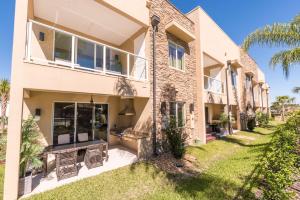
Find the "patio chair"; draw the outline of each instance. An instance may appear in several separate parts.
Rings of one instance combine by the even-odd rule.
[[[72,150],[74,151],[68,151],[61,153],[56,154],[56,172],[58,181],[62,180],[63,179],[72,177],[77,175],[78,174],[77,163],[77,150]]]
[[[103,144],[99,144],[99,146],[98,147],[88,148],[86,151],[85,157],[84,160],[85,164],[87,167],[89,169],[101,166],[103,165]]]

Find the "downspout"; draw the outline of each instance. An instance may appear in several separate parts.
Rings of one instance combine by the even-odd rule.
[[[263,104],[264,106],[263,101],[263,93],[262,84],[260,85],[261,95],[261,102],[262,104],[261,109],[263,113],[263,106],[264,108]]]
[[[226,75],[225,78],[226,83],[227,103],[227,107],[228,123],[228,129],[230,135],[231,133],[231,121],[230,116],[231,110],[229,100],[229,93],[228,78],[228,74],[231,70],[231,61],[227,61]]]
[[[254,93],[253,80],[253,74],[251,77],[251,90],[252,94],[253,106],[253,111],[254,113],[255,106],[255,102]]]
[[[151,18],[151,23],[153,30],[152,39],[153,45],[152,49],[153,49],[153,87],[153,127],[152,131],[153,149],[153,155],[156,156],[157,154],[157,134],[156,115],[156,33],[158,30],[158,24],[160,23],[160,19],[158,16],[154,15]]]

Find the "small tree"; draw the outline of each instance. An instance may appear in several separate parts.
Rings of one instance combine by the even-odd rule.
[[[256,114],[256,121],[258,122],[258,126],[262,127],[266,127],[264,126],[268,125],[269,121],[269,117],[268,114],[264,113],[260,111],[259,110]]]
[[[42,166],[42,161],[37,157],[41,154],[42,150],[42,146],[39,141],[39,134],[37,125],[32,116],[30,116],[27,120],[23,121],[22,126],[22,141],[21,148],[20,169],[20,175],[21,177],[25,177],[26,173],[29,169],[34,169],[38,168]]]
[[[1,115],[0,128],[1,132],[4,132],[4,130],[6,119],[6,115],[7,105],[9,97],[10,85],[9,81],[5,79],[1,79],[3,80],[0,80],[0,93],[1,111]]]
[[[170,145],[170,149],[175,158],[182,158],[186,151],[185,144],[187,138],[185,133],[184,132],[183,128],[177,127],[176,120],[172,118],[171,118],[170,122],[166,130],[166,133],[169,145]]]
[[[281,115],[281,120],[284,121],[285,121],[286,111],[287,106],[293,103],[295,99],[296,98],[292,98],[288,96],[278,96],[277,95],[276,100],[273,104],[274,106],[272,107],[279,109],[279,111]]]
[[[268,200],[287,200],[292,198],[293,194],[287,190],[295,182],[294,175],[299,174],[299,154],[298,156],[299,142],[300,112],[295,112],[297,113],[292,114],[285,124],[279,126],[275,132],[270,144],[267,152],[263,159],[262,164],[262,174],[264,179],[264,183],[262,186],[263,195],[263,199]]]

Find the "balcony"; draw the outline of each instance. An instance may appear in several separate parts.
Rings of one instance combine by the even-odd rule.
[[[214,78],[208,76],[204,76],[204,89],[209,92],[211,92],[217,94],[223,94],[224,92],[224,83],[221,81]]]
[[[26,60],[31,63],[50,66],[69,68],[69,69],[85,71],[98,73],[101,75],[124,77],[127,79],[146,82],[148,78],[147,60],[143,57],[134,54],[115,47],[104,44],[97,41],[86,38],[39,22],[30,20],[28,23],[27,30]]]
[[[221,81],[217,79],[204,75],[204,88],[206,92],[204,94],[204,101],[205,103],[220,104],[226,104],[226,96],[224,92],[224,83]]]

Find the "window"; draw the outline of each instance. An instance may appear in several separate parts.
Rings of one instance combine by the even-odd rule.
[[[182,70],[184,70],[184,56],[185,52],[184,48],[172,42],[169,42],[169,65],[172,67]]]
[[[169,112],[170,120],[175,120],[177,127],[183,127],[185,124],[185,107],[183,102],[170,102],[169,107]]]
[[[82,67],[93,69],[94,69],[94,55],[95,48],[93,43],[80,39],[78,39],[77,42],[77,64],[78,64]]]
[[[252,86],[251,81],[251,76],[247,75],[246,76],[246,85],[245,83],[246,89],[250,90],[251,88],[251,84]]]
[[[54,54],[55,60],[59,60],[71,62],[72,48],[72,37],[69,35],[59,32],[56,31],[55,34],[55,50]]]
[[[233,85],[236,89],[237,85],[237,72],[233,70],[231,70],[231,75],[232,87]]]

